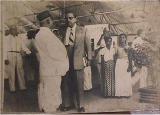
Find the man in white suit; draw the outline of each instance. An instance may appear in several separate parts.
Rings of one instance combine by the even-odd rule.
[[[50,29],[51,25],[52,27],[52,22],[50,14],[48,11],[43,11],[45,12],[42,12],[37,15],[37,19],[38,19],[40,23],[40,27],[39,31],[37,31],[35,38],[35,48],[36,48],[38,53],[37,54],[39,60],[40,66],[39,70],[40,72],[40,81],[38,91],[38,96],[39,106],[40,110],[45,112],[48,113],[54,113],[59,104],[61,100],[61,90],[60,92],[61,76],[65,75],[69,68],[69,63],[66,49],[62,42],[55,36]]]
[[[27,53],[30,54],[31,52],[25,47],[24,46],[22,39],[22,38],[18,33],[17,27],[15,26],[11,26],[9,32],[11,33],[7,36],[6,41],[8,42],[4,44],[8,46],[6,47],[5,48],[5,57],[4,55],[5,60],[5,64],[8,70],[7,69],[8,74],[6,75],[8,75],[10,90],[11,92],[15,92],[16,90],[16,82],[18,82],[20,90],[24,90],[26,89],[24,75],[23,63],[22,56]],[[16,81],[16,72],[17,74],[17,80],[19,81]]]

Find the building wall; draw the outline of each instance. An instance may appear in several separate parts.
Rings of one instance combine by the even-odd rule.
[[[1,9],[0,14],[0,51],[1,49],[0,54],[0,114],[2,112],[3,106],[3,96],[4,98],[3,94],[4,96],[3,90],[4,92],[4,84],[3,75],[4,75],[3,72],[4,74],[3,67],[4,63],[3,62],[3,53],[2,55],[3,49],[3,25],[2,27],[3,23],[2,14],[3,13]],[[1,4],[2,6],[2,2],[0,2],[0,7],[2,10]]]
[[[0,43],[1,45],[0,45],[0,49],[1,51],[0,51],[0,114],[2,109],[2,82],[3,80],[2,80],[2,74],[3,74],[3,71],[2,71],[2,28],[1,28],[3,26],[1,25],[1,18],[0,18],[0,36],[1,36]],[[1,17],[1,12],[0,12],[0,17]],[[0,2],[1,3],[1,2]],[[0,5],[1,5],[1,4]]]

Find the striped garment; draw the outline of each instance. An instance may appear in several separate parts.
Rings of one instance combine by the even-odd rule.
[[[103,66],[102,69],[102,80],[101,78],[102,82],[102,92],[104,97],[111,96],[115,96],[115,72],[114,74],[115,66],[114,68],[115,65],[113,60],[108,60],[107,62],[103,62],[105,63],[101,65]]]

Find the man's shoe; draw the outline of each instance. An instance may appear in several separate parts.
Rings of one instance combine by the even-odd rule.
[[[61,103],[57,109],[57,111],[61,111],[61,110],[63,107]]]
[[[63,112],[68,111],[74,108],[72,106],[66,107],[64,107],[61,103],[57,109],[57,111],[62,111]]]
[[[42,110],[40,111],[44,113],[45,112],[43,108]]]
[[[10,91],[10,93],[15,94],[16,93],[15,89],[14,91]]]
[[[60,111],[65,111],[63,112],[71,110],[73,108],[69,107],[62,107],[64,108]]]
[[[78,112],[85,112],[85,108],[84,107],[80,107],[79,109],[78,107]]]

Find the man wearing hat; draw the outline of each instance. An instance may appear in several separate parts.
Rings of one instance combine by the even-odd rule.
[[[39,106],[40,110],[45,112],[47,113],[51,113],[55,112],[60,102],[61,98],[60,86],[61,82],[61,76],[64,76],[68,70],[69,68],[69,64],[67,54],[65,47],[57,37],[53,34],[49,28],[52,26],[52,21],[51,16],[49,13],[49,11],[45,11],[40,13],[37,15],[37,18],[40,24],[40,28],[36,35],[35,34],[35,39],[34,43],[35,47],[36,48],[38,53],[37,54],[40,65],[39,69],[40,73],[40,78],[38,90],[38,98]]]

